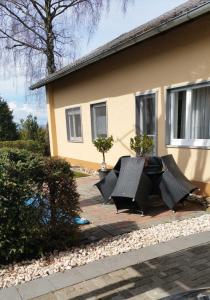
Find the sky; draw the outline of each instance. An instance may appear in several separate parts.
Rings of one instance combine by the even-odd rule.
[[[111,2],[109,13],[105,12],[102,16],[97,28],[90,40],[88,40],[86,34],[80,33],[76,58],[80,57],[87,54],[91,51],[122,34],[148,21],[185,2],[185,0],[135,0],[129,5],[125,14],[122,12],[119,0],[111,0]],[[40,125],[46,124],[47,120],[46,107],[43,93],[43,101],[35,101],[33,96],[31,96],[27,86],[24,75],[21,70],[17,70],[12,74],[4,68],[0,66],[0,96],[6,100],[13,111],[14,118],[16,122],[30,114],[37,116]],[[9,70],[14,69],[10,62],[8,62]]]

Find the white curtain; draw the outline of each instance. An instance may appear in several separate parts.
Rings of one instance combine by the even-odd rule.
[[[204,87],[206,88],[201,88],[192,90],[191,109],[191,126],[190,131],[188,134],[190,139],[209,139],[210,137],[210,87]]]
[[[139,115],[140,123],[140,133],[143,134],[151,135],[155,135],[155,96],[153,95],[149,95],[147,96],[140,96],[140,108],[139,112],[140,116]]]
[[[186,139],[190,140],[201,139],[210,139],[210,87],[203,87],[184,91],[178,91],[171,94],[172,108],[171,112],[173,116],[173,137],[176,139]]]
[[[95,127],[96,137],[100,136],[105,137],[106,135],[106,106],[103,106],[99,107],[95,107]]]

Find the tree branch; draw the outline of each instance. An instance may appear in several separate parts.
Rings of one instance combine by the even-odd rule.
[[[42,40],[45,42],[46,42],[46,41],[43,36],[42,36],[36,31],[31,27],[30,27],[15,13],[11,10],[5,5],[0,2],[0,7],[4,8],[14,19],[18,20],[20,24],[21,24],[27,29],[32,32],[36,35]]]
[[[6,37],[10,39],[14,42],[20,45],[28,47],[38,51],[40,51],[44,53],[46,51],[45,48],[38,47],[33,44],[19,40],[20,39],[15,38],[11,35],[4,31],[0,28],[0,33],[1,33],[5,36],[2,38]]]

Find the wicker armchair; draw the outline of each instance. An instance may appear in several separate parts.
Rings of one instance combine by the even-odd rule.
[[[161,196],[163,200],[168,207],[173,210],[177,203],[182,200],[187,196],[198,188],[195,186],[186,178],[177,165],[172,155],[167,155],[161,157],[164,169],[159,186],[161,192]]]

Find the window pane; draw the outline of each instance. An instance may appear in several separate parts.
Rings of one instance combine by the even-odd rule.
[[[102,107],[97,107],[95,108],[96,122],[96,132],[97,136],[104,136],[102,137],[106,136],[106,107],[104,106],[100,106]]]
[[[69,126],[70,124],[70,137],[75,137],[74,123],[73,116],[74,115],[70,115],[69,118],[70,122]]]
[[[170,102],[171,138],[176,139],[185,140],[189,145],[189,141],[192,144],[194,140],[204,140],[210,139],[210,117],[209,119],[210,111],[210,87],[197,87],[193,86],[192,88],[186,88],[186,90],[172,91],[170,93]]]
[[[92,127],[93,139],[95,139],[99,137],[106,137],[107,135],[106,115],[106,104],[102,103],[104,104],[99,104],[93,105],[91,109],[92,115]]]
[[[77,114],[74,116],[75,124],[75,135],[76,137],[80,137],[82,136],[81,131],[81,118],[79,114]]]
[[[69,110],[69,114],[73,115],[78,114],[80,114],[80,108],[72,108]]]
[[[71,141],[77,140],[81,140],[82,136],[81,121],[81,119],[80,108],[76,107],[77,108],[73,108],[66,110],[67,126],[68,141],[69,140],[73,140]]]
[[[155,101],[153,96],[148,96],[143,99],[142,98],[143,104],[143,112],[142,116],[143,122],[143,128],[142,128],[144,133],[150,135],[154,135],[155,133]]]
[[[138,110],[137,122],[139,122],[139,124],[137,124],[137,127],[139,127],[139,131],[141,134],[154,135],[155,135],[155,117],[156,119],[155,112],[155,99],[154,95],[149,95],[147,96],[138,96],[137,110]]]
[[[147,95],[141,95],[136,97],[136,128],[137,134],[146,134],[152,138],[154,142],[154,145],[153,149],[150,154],[151,154],[155,155],[156,151],[156,122],[155,101],[155,94],[149,94]]]
[[[173,124],[174,132],[174,138],[179,139],[185,139],[186,137],[186,127],[185,129],[186,123],[186,91],[180,91],[174,93],[174,107],[173,111],[174,115],[174,126]]]
[[[209,119],[210,113],[210,87],[204,87],[206,88],[201,88],[192,90],[191,112],[191,125],[190,138],[193,139],[210,139],[210,117]]]

